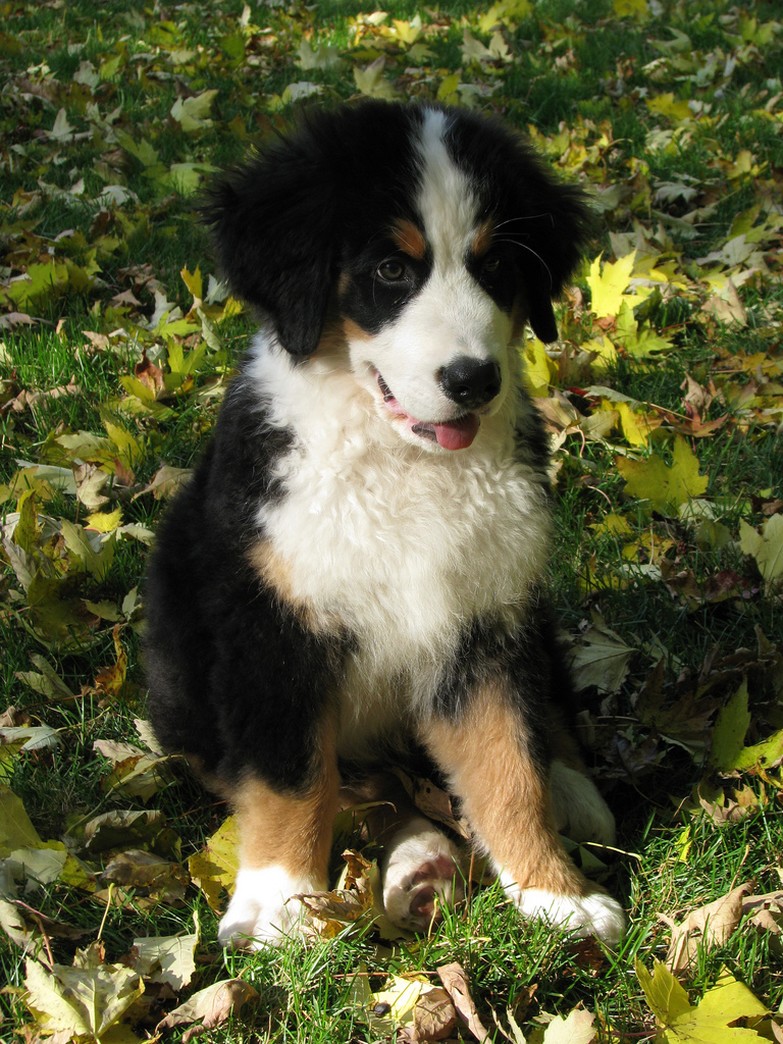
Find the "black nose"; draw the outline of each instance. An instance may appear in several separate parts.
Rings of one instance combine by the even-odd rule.
[[[446,396],[467,410],[474,409],[491,401],[499,393],[501,386],[500,366],[494,361],[477,359],[466,356],[460,356],[438,373],[441,388]]]

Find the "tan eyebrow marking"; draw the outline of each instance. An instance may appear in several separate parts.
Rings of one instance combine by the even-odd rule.
[[[495,224],[492,218],[487,218],[478,226],[474,234],[470,247],[471,253],[476,257],[481,257],[485,255],[491,247],[495,229]]]
[[[397,219],[392,228],[392,238],[397,246],[404,252],[416,260],[423,260],[427,251],[427,245],[423,232],[411,221],[407,219]]]

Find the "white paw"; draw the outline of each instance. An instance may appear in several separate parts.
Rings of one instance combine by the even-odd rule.
[[[259,949],[266,945],[279,943],[296,929],[302,917],[302,903],[291,896],[321,891],[326,883],[302,877],[294,877],[279,865],[259,869],[240,869],[237,875],[234,893],[218,928],[218,941],[222,946],[249,949]]]
[[[439,919],[438,907],[441,902],[448,903],[464,897],[464,888],[460,864],[460,855],[456,846],[428,820],[419,817],[411,820],[388,841],[382,866],[383,880],[383,902],[387,917],[396,925],[410,931],[425,931]]]
[[[558,831],[577,842],[591,841],[610,846],[615,844],[615,818],[593,782],[589,777],[556,759],[552,762],[550,776],[550,788],[554,818]]]
[[[617,901],[605,893],[597,892],[582,896],[556,894],[543,889],[520,889],[517,885],[503,882],[507,893],[523,917],[540,919],[583,937],[593,935],[610,945],[615,945],[624,934],[626,921],[623,910]]]

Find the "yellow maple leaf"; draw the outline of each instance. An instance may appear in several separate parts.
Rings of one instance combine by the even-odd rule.
[[[88,527],[92,530],[102,533],[110,533],[115,531],[122,523],[122,509],[119,507],[110,512],[95,512],[89,515],[87,519]]]
[[[523,381],[529,393],[536,398],[546,397],[549,393],[549,387],[557,371],[556,365],[550,358],[546,351],[545,345],[537,338],[533,338],[525,343],[523,350],[524,367],[523,372]]]
[[[690,119],[693,115],[688,101],[675,99],[673,92],[666,92],[646,101],[647,107],[651,112],[667,118],[677,123]]]
[[[203,849],[188,859],[188,870],[194,882],[203,892],[209,905],[213,910],[218,911],[222,908],[222,892],[230,890],[234,882],[238,868],[237,852],[238,838],[238,830],[235,817],[229,816],[209,839]]]
[[[676,1044],[738,1044],[764,1039],[753,1029],[731,1025],[742,1018],[757,1018],[766,1014],[766,1009],[748,988],[738,981],[724,967],[714,987],[708,989],[698,1006],[691,1006],[685,990],[665,965],[656,960],[653,975],[637,960],[636,971],[648,1004],[653,1012],[662,1031],[655,1039]]]
[[[587,282],[591,292],[591,311],[599,318],[614,316],[618,314],[630,281],[636,257],[636,250],[620,258],[615,262],[604,262],[602,267],[602,255],[598,256],[591,264]]]
[[[603,400],[600,407],[601,411],[607,411],[615,413],[624,437],[630,446],[641,448],[647,445],[650,433],[655,428],[660,427],[660,420],[637,411],[628,402]]]
[[[707,476],[699,475],[699,461],[684,438],[678,436],[674,444],[673,461],[671,467],[658,455],[654,453],[644,460],[633,460],[626,458],[617,458],[617,467],[626,482],[625,493],[649,501],[653,509],[663,515],[677,514],[679,507],[706,490],[708,482]]]

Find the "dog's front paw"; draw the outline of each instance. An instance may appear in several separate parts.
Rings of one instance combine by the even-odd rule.
[[[523,917],[542,919],[555,926],[582,936],[594,936],[611,946],[618,943],[625,931],[626,920],[621,905],[608,894],[598,891],[583,896],[556,894],[543,889],[531,888],[523,889],[514,884],[504,886],[506,891]]]
[[[243,869],[238,872],[233,896],[219,926],[218,941],[223,946],[244,949],[259,949],[266,945],[278,943],[295,931],[302,918],[302,904],[294,896],[323,890],[325,884],[301,877],[294,877],[281,867],[273,866],[260,869]]]
[[[441,903],[456,901],[465,895],[460,863],[460,856],[456,846],[427,820],[417,817],[396,833],[388,844],[383,862],[383,902],[386,915],[395,925],[409,931],[424,932],[440,919],[439,908]]]

